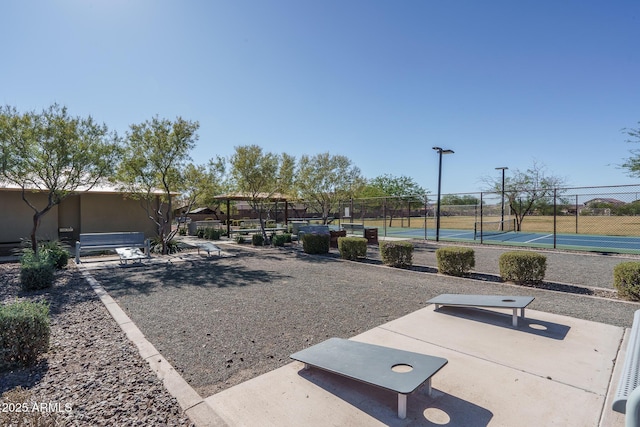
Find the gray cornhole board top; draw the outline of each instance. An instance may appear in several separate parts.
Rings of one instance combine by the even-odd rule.
[[[453,294],[443,294],[427,301],[427,303],[452,306],[471,306],[497,308],[526,308],[534,299],[534,297],[522,296],[483,295]]]
[[[524,296],[483,295],[453,294],[443,294],[426,301],[435,305],[436,310],[442,305],[450,306],[473,307],[504,308],[508,308],[513,310],[512,319],[512,325],[517,328],[518,322],[517,310],[521,309],[521,317],[525,318],[525,309],[534,299],[534,297]]]
[[[293,354],[291,358],[312,366],[350,378],[402,394],[408,394],[414,391],[448,363],[447,359],[375,345],[337,338],[331,338],[323,342]],[[413,369],[408,372],[396,372],[391,369],[397,365],[410,365]]]

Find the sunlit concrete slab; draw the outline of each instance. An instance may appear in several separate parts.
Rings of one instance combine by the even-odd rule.
[[[454,308],[449,311],[443,308],[435,312],[431,306],[356,336],[354,340],[447,358],[449,363],[432,378],[432,396],[420,391],[408,396],[407,418],[402,420],[397,417],[397,399],[395,393],[312,368],[304,371],[302,363],[295,362],[209,397],[204,400],[228,425],[257,425],[290,426],[308,425],[475,426],[532,426],[551,425],[574,426],[623,426],[623,418],[610,414],[611,410],[605,404],[614,365],[624,332],[622,328],[529,310],[526,319],[521,319],[517,328],[512,327],[509,319],[512,311],[501,312]]]

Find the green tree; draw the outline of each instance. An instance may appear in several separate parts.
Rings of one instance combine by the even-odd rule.
[[[33,211],[30,239],[33,251],[37,253],[38,248],[36,234],[42,217],[63,200],[70,195],[91,190],[112,175],[121,155],[118,136],[114,133],[110,133],[106,125],[96,123],[91,116],[84,118],[70,116],[66,108],[55,103],[40,113],[32,112],[20,113],[13,107],[7,106],[0,108],[0,180],[21,187],[23,200]],[[47,193],[46,202],[43,204],[35,197],[35,193]]]
[[[515,215],[517,232],[521,230],[521,226],[524,218],[538,210],[542,211],[546,209],[549,197],[554,196],[554,190],[557,190],[565,184],[564,178],[547,174],[544,165],[534,162],[533,166],[525,171],[515,169],[509,176],[505,178],[504,194],[509,206],[511,212]],[[489,191],[500,193],[502,189],[502,180],[495,178],[486,178],[485,180],[490,186]]]
[[[368,181],[364,191],[360,194],[371,194],[375,197],[383,197],[389,212],[389,226],[391,228],[394,215],[400,211],[403,207],[407,207],[411,203],[422,203],[426,194],[426,190],[417,184],[412,178],[405,176],[393,176],[389,174],[383,174]]]
[[[479,206],[479,198],[469,195],[462,195],[464,196],[447,194],[448,195],[442,195],[441,200],[441,205],[453,205],[474,206]]]
[[[282,190],[290,188],[294,170],[295,160],[292,156],[285,154],[280,155],[269,152],[263,152],[262,148],[256,145],[235,147],[235,152],[232,156],[230,162],[231,167],[230,176],[233,187],[239,192],[245,195],[250,206],[258,215],[262,237],[267,240],[265,225],[266,214],[269,210],[273,201],[280,198]]]
[[[190,163],[185,166],[182,176],[183,176],[181,188],[180,201],[185,208],[185,213],[190,212],[194,206],[207,206],[215,210],[219,208],[221,201],[214,197],[226,191],[226,183],[224,178],[225,168],[225,162],[223,158],[218,157],[209,161],[207,165],[197,165]]]
[[[336,208],[340,200],[345,200],[353,197],[361,189],[365,182],[361,175],[360,169],[352,164],[351,160],[341,155],[330,155],[328,152],[312,156],[304,155],[299,159],[295,182],[295,187],[298,193],[298,197],[311,209],[321,214],[324,225],[328,222],[329,213]]]
[[[640,177],[640,149],[634,149],[629,152],[633,155],[627,159],[625,163],[622,164],[622,167],[628,169],[629,176]],[[634,143],[640,143],[640,127],[636,128],[627,128],[622,130],[631,138],[625,142]],[[637,123],[640,125],[640,122]]]
[[[173,201],[176,194],[185,188],[185,169],[190,158],[190,152],[195,146],[198,136],[199,123],[185,120],[180,117],[173,121],[156,117],[139,124],[131,125],[125,140],[125,156],[118,173],[118,177],[123,189],[139,200],[157,229],[157,235],[162,245],[162,253],[167,254],[168,244],[178,231],[171,229]]]

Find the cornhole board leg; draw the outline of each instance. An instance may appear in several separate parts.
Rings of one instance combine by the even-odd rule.
[[[407,408],[407,396],[408,395],[399,393],[398,396],[398,416],[401,420],[406,418]]]

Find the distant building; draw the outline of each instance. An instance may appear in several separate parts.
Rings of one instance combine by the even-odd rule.
[[[111,188],[97,188],[92,190],[69,196],[43,216],[37,232],[37,238],[44,240],[63,240],[76,241],[80,233],[133,231],[144,232],[146,236],[151,237],[157,234],[156,225],[149,218],[147,212],[141,205],[140,201],[129,197],[124,193]],[[0,191],[0,243],[15,243],[28,238],[33,227],[32,219],[34,212],[22,199],[20,187],[2,187]],[[44,191],[29,190],[29,199],[37,206],[46,206],[48,192]]]

